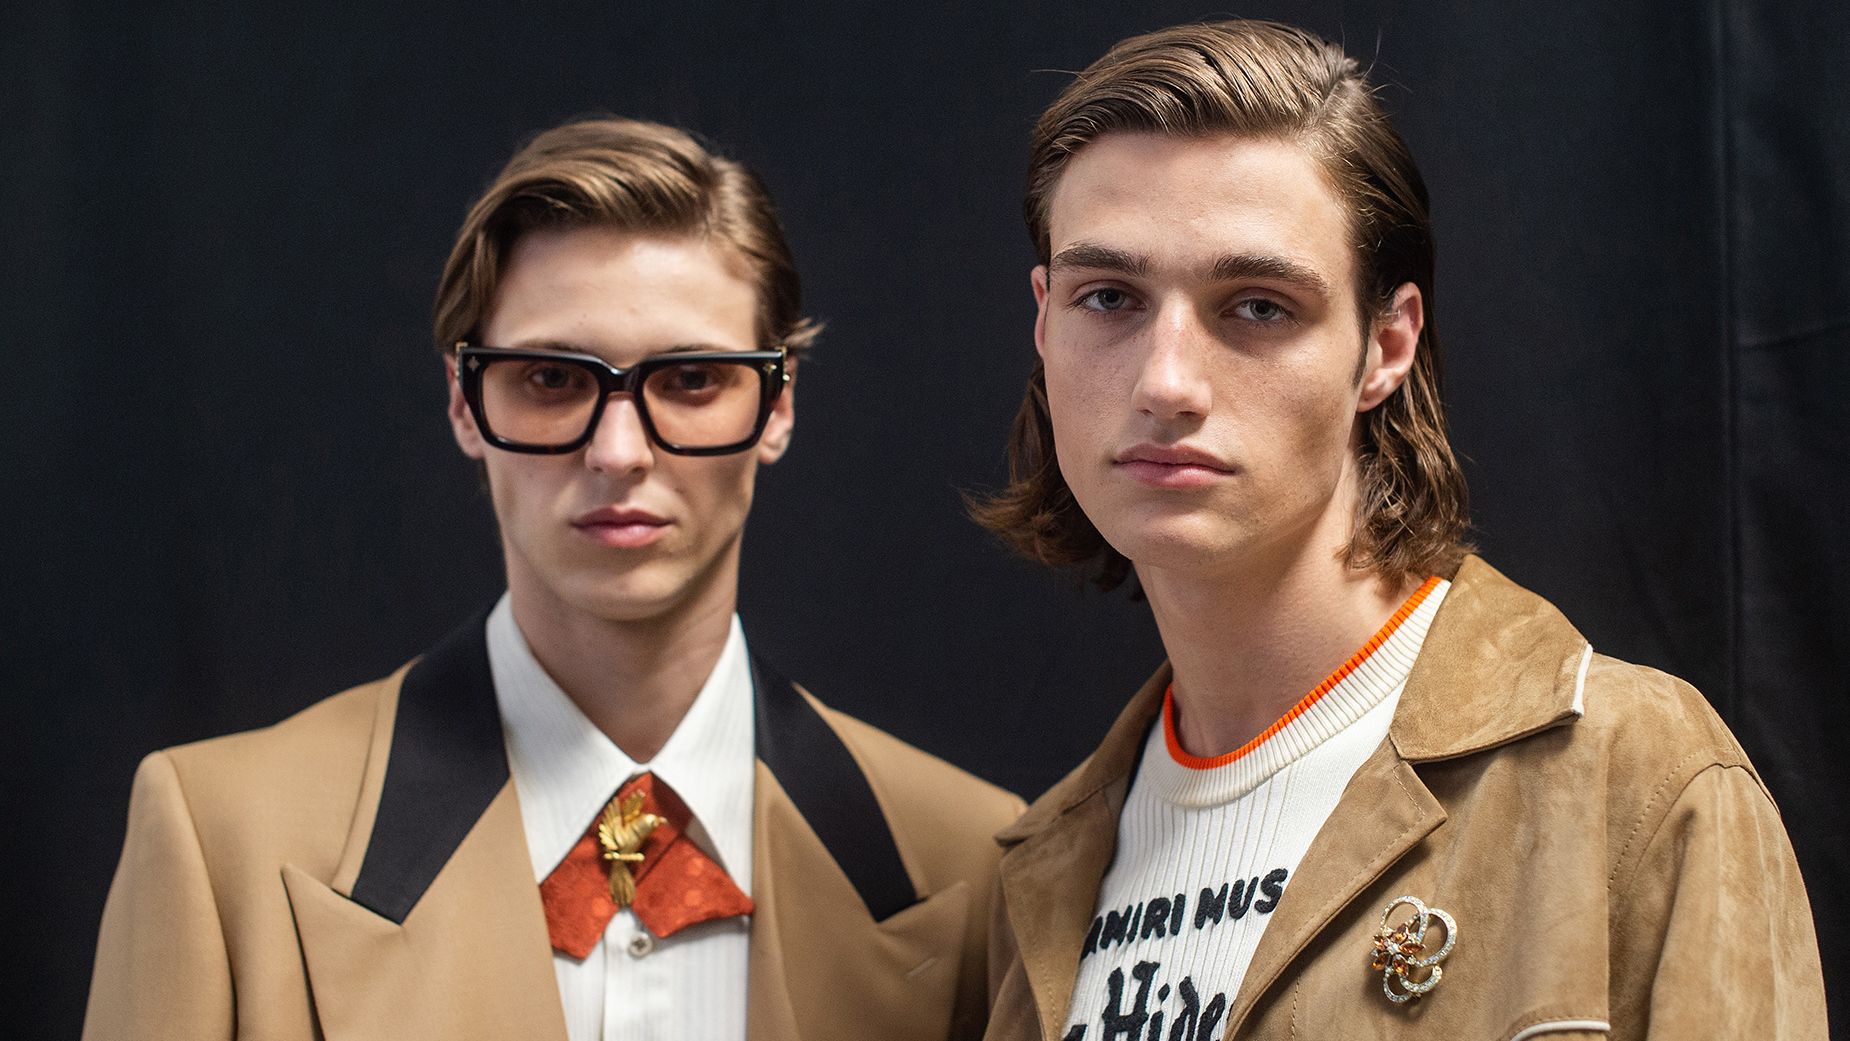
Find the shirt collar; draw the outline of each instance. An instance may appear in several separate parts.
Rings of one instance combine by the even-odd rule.
[[[620,749],[586,717],[537,661],[513,616],[509,597],[505,593],[486,620],[486,640],[512,776],[536,880],[543,880],[571,849],[622,783],[649,770],[681,796],[695,818],[688,834],[718,860],[742,891],[750,892],[752,799],[755,771],[753,690],[747,650],[739,618],[733,615],[727,641],[696,699],[663,748],[649,763],[638,763]]]

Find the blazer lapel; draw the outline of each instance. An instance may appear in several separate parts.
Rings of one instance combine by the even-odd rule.
[[[341,864],[326,882],[290,864],[283,871],[322,1031],[330,1041],[508,1036],[566,1038],[544,919],[507,763],[486,651],[482,617],[477,615],[404,673],[395,697],[383,697],[362,794]]]
[[[284,873],[323,1035],[331,1041],[378,1038],[405,1041],[484,1037],[566,1038],[565,1029],[537,887],[533,882],[513,787],[507,784],[401,924],[383,917],[290,864]]]
[[[748,996],[748,1035],[755,1041],[864,1036],[903,1041],[944,1037],[948,1030],[960,965],[940,952],[960,950],[971,896],[963,883],[920,899],[870,784],[843,743],[807,696],[758,661],[753,661],[759,761],[754,781],[753,899]]]
[[[958,978],[957,960],[939,954],[960,949],[971,894],[962,882],[877,922],[869,913],[849,879],[788,796],[774,774],[761,761],[755,781],[753,896],[755,905],[750,940],[748,1035],[755,1041],[795,1041],[799,1038],[872,1037],[902,1041],[944,1037],[948,1029]]]

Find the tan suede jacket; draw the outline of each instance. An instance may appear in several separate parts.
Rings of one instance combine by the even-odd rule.
[[[1697,691],[1667,675],[1600,656],[1552,606],[1472,557],[1463,564],[1429,632],[1386,739],[1355,775],[1279,900],[1240,989],[1218,1018],[1170,1016],[1159,1041],[1262,1038],[1356,1039],[1824,1039],[1827,1031],[1821,970],[1806,893],[1777,810],[1740,746]],[[1118,819],[1141,745],[1170,677],[1165,665],[1130,703],[1095,753],[1006,830],[991,955],[992,1041],[1056,1041],[1063,1026],[1100,880],[1112,859]],[[1439,984],[1422,997],[1397,1005],[1384,997],[1382,972],[1371,967],[1375,936],[1389,902],[1407,894],[1450,912],[1459,930]],[[1102,1023],[1091,1023],[1083,1041],[1107,1041]]]

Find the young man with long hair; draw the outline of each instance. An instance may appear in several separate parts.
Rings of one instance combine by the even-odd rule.
[[[1090,570],[1108,588],[1134,576],[1154,614],[1169,660],[1130,702],[1097,751],[1005,832],[988,1038],[1111,1041],[1237,1038],[1823,1038],[1823,988],[1805,892],[1777,811],[1739,746],[1699,694],[1673,677],[1598,655],[1562,615],[1467,551],[1465,485],[1444,431],[1427,194],[1411,157],[1354,60],[1309,32],[1250,20],[1178,27],[1124,41],[1079,75],[1042,116],[1033,133],[1026,215],[1040,262],[1033,270],[1038,360],[1011,442],[1012,484],[975,513],[1031,558]]]

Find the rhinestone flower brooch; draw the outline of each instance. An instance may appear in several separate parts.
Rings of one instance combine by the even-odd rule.
[[[1389,1001],[1398,1004],[1416,999],[1434,989],[1442,979],[1443,971],[1439,964],[1452,952],[1457,936],[1457,924],[1449,913],[1409,895],[1394,899],[1384,910],[1380,927],[1374,937],[1371,969],[1382,973],[1382,989]],[[1443,927],[1444,942],[1429,954],[1428,932],[1435,920]],[[1397,925],[1391,923],[1395,912],[1402,907],[1412,907],[1413,914]]]

